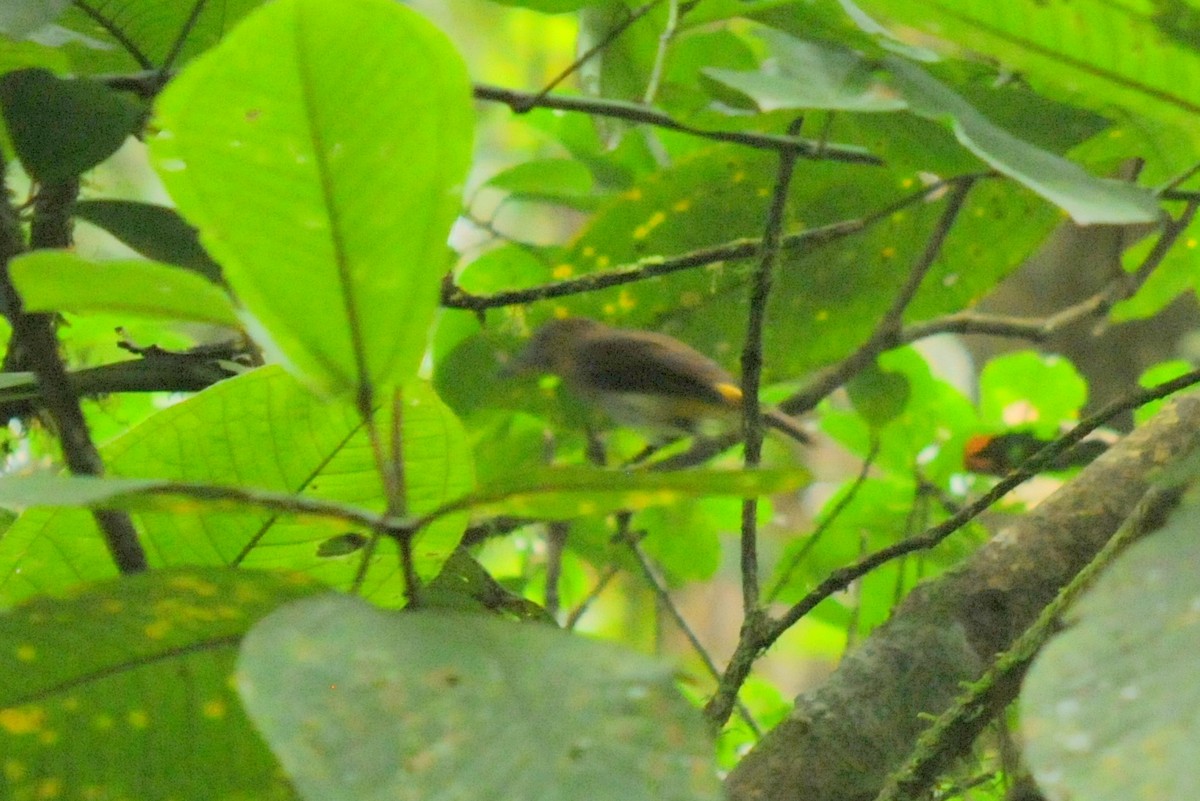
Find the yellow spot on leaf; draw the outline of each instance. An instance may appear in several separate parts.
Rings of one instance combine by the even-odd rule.
[[[585,257],[589,258],[595,255],[595,249],[592,245],[587,245],[582,249],[581,254]]]
[[[570,312],[566,307],[560,306],[556,306],[553,310],[553,316],[557,319],[564,319],[570,316]]]
[[[34,646],[26,644],[27,645],[21,645],[16,648],[16,657],[19,661],[26,662],[33,662],[37,657],[37,651]]]
[[[675,202],[672,207],[673,211],[680,213],[688,211],[691,208],[692,202],[688,197]]]
[[[881,252],[881,255],[886,259],[891,259],[895,257],[897,252],[895,246],[885,246]]]
[[[639,200],[643,197],[642,189],[635,187],[628,190],[621,196],[625,199],[632,200]]]
[[[60,738],[59,731],[47,729],[38,734],[38,740],[40,744],[48,746],[57,743]]]
[[[105,731],[110,730],[114,727],[115,722],[111,715],[101,713],[92,718],[92,724],[93,728],[99,731]]]
[[[137,729],[146,729],[149,723],[149,716],[145,710],[136,709],[130,711],[127,716],[127,721],[132,728]]]
[[[759,197],[766,197],[770,195],[770,190],[766,187],[759,187],[756,191],[756,195]]]
[[[689,290],[680,294],[679,301],[680,305],[685,308],[693,308],[700,305],[703,299],[701,293],[693,290]]]
[[[36,792],[36,798],[41,799],[53,799],[59,797],[62,792],[62,783],[60,779],[56,778],[45,778],[38,784]]]
[[[569,264],[559,264],[554,267],[552,271],[552,277],[558,280],[569,278],[574,272],[574,267]]]
[[[596,264],[597,268],[602,269],[606,268],[611,262],[610,256],[603,255],[596,258]]]
[[[10,783],[19,781],[25,777],[27,773],[27,767],[22,763],[14,759],[9,759],[5,761],[3,770],[5,778],[9,780]]]
[[[1193,238],[1188,238],[1186,241],[1186,248],[1193,249],[1197,247],[1197,239]]]
[[[201,712],[206,717],[214,720],[223,718],[227,712],[227,705],[223,698],[215,698],[206,702],[203,706]]]
[[[901,181],[901,187],[906,189],[911,187],[915,184],[912,178],[906,178]]]
[[[637,300],[628,290],[622,289],[619,294],[618,303],[622,310],[629,311],[637,306]]]
[[[17,735],[24,734],[30,734],[41,730],[45,722],[45,711],[41,707],[31,706],[0,709],[0,728],[9,733]]]
[[[125,603],[117,599],[108,598],[103,600],[100,608],[107,614],[117,614],[123,611],[125,607]]]
[[[209,597],[218,594],[219,588],[213,583],[194,576],[184,575],[172,577],[169,582],[170,585],[177,589],[190,591],[197,595]]]
[[[63,710],[70,712],[77,712],[81,705],[80,700],[78,696],[68,696],[62,700],[61,705]]]
[[[815,319],[820,322],[826,322],[829,318],[829,311],[824,309],[817,311]]]
[[[171,621],[167,620],[157,620],[147,625],[144,630],[144,634],[149,638],[155,640],[160,640],[166,637],[169,633],[172,627]]]
[[[733,174],[731,178],[731,183],[738,183],[746,179],[746,174],[744,170],[739,170]]]

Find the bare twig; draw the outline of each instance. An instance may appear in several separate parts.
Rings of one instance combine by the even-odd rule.
[[[541,104],[542,100],[555,88],[598,54],[608,47],[636,22],[660,4],[664,0],[651,0],[633,11],[621,6],[627,15],[594,44],[576,58],[572,63],[553,78],[535,95],[529,97],[528,106],[522,109],[512,109],[518,113],[526,112]]]
[[[746,336],[741,358],[742,372],[741,380],[745,451],[744,462],[748,469],[760,464],[763,438],[762,410],[759,401],[759,387],[762,371],[762,342],[774,271],[781,251],[780,245],[790,189],[796,161],[795,153],[780,153],[776,179],[763,235],[759,263],[752,282]],[[757,519],[758,503],[756,498],[745,498],[742,503],[741,532],[741,565],[744,614],[748,625],[743,627],[743,636],[755,627],[752,622],[759,614],[759,585],[757,547]],[[798,133],[801,122],[798,118],[789,128],[789,134]]]
[[[764,240],[757,238],[743,238],[719,245],[699,249],[667,258],[656,256],[640,260],[632,264],[526,289],[480,295],[468,293],[448,281],[443,287],[442,306],[479,312],[488,309],[529,303],[554,298],[586,293],[663,276],[722,262],[749,259],[761,254]],[[861,218],[842,221],[781,237],[779,243],[780,250],[789,253],[810,251],[868,229],[906,207],[920,203],[962,181],[983,179],[990,174],[974,174],[937,182]]]
[[[845,493],[822,519],[815,529],[806,539],[803,546],[788,559],[787,564],[777,571],[779,576],[773,587],[767,592],[767,602],[773,602],[785,586],[793,571],[804,561],[846,508],[851,504],[866,481],[873,465],[882,441],[876,437],[872,439],[870,448],[860,467],[859,472]]]
[[[844,146],[826,145],[793,137],[750,132],[714,130],[697,128],[678,121],[666,113],[636,103],[565,95],[548,95],[540,97],[536,94],[484,84],[476,84],[474,90],[475,99],[503,103],[517,113],[525,113],[535,107],[577,112],[649,125],[692,135],[701,138],[738,144],[758,149],[777,151],[793,151],[801,158],[876,165],[885,163],[880,157],[858,148]]]

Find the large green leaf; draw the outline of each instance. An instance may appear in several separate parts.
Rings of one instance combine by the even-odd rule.
[[[158,571],[89,586],[65,598],[38,598],[0,615],[0,743],[6,800],[21,801],[50,798],[174,798],[180,801],[231,801],[248,798],[291,800],[293,793],[229,686],[238,643],[251,624],[277,606],[320,590],[320,584],[301,577],[222,569]]]
[[[0,76],[0,104],[12,146],[26,171],[38,181],[52,183],[76,177],[112,155],[138,127],[143,117],[143,110],[123,96],[100,83],[84,79],[62,80],[43,68],[30,68],[13,71]]]
[[[114,312],[170,319],[212,323],[232,327],[238,327],[238,319],[231,300],[222,289],[203,277],[176,267],[142,260],[123,260],[104,263],[91,262],[69,251],[39,250],[13,258],[9,267],[12,280],[21,296],[24,310],[34,312]]]
[[[775,159],[721,146],[697,152],[667,168],[644,176],[633,188],[605,203],[565,252],[550,252],[548,264],[510,258],[482,261],[463,277],[485,291],[498,286],[519,267],[521,282],[531,284],[600,273],[643,259],[652,260],[761,234],[776,169]],[[822,246],[784,251],[776,271],[765,333],[764,369],[767,381],[791,378],[848,354],[875,328],[923,248],[943,209],[944,192],[881,217],[871,227]],[[625,326],[660,329],[680,337],[734,370],[744,334],[750,271],[745,260],[716,263],[614,288],[553,299],[520,316],[526,325],[563,312]],[[914,321],[958,309],[980,297],[1016,266],[1058,219],[1054,209],[1011,182],[985,181],[974,187],[943,248],[908,312]],[[858,218],[920,192],[920,177],[907,171],[807,161],[791,195],[788,234]],[[464,383],[458,394],[467,394],[487,379],[468,372],[438,380]]]
[[[989,120],[960,95],[912,61],[889,55],[878,61],[837,46],[800,40],[777,31],[765,34],[779,65],[777,72],[737,72],[711,69],[708,74],[751,96],[762,110],[786,109],[835,109],[864,112],[906,109],[919,116],[947,124],[960,144],[983,161],[1063,208],[1080,224],[1152,222],[1162,214],[1152,194],[1128,183],[1094,178],[1076,165],[1011,134]]]
[[[188,67],[162,95],[158,108],[161,133],[151,144],[157,167],[183,214],[199,227],[204,244],[222,265],[226,278],[256,322],[259,334],[300,374],[325,390],[347,393],[401,384],[415,374],[437,303],[449,229],[459,207],[458,193],[468,165],[472,138],[471,95],[465,66],[446,38],[415,12],[388,0],[282,0],[258,10],[211,52]]]
[[[347,404],[322,401],[278,368],[264,368],[214,386],[147,419],[101,449],[111,475],[248,487],[383,510],[382,491],[369,439],[354,409]],[[362,528],[329,518],[297,518],[266,509],[225,505],[214,507],[185,499],[168,507],[143,510],[135,515],[153,565],[235,565],[303,571],[335,586],[349,586],[365,554],[360,545],[367,540]],[[78,509],[31,508],[0,539],[0,599],[10,601],[41,592],[54,592],[83,580],[111,576],[114,570],[90,515]],[[428,388],[416,383],[406,389],[403,408],[403,450],[409,511],[419,516],[467,493],[472,485],[469,448],[460,424]],[[418,571],[425,579],[435,575],[460,538],[466,520],[461,514],[445,516],[421,532],[414,545]],[[401,603],[404,584],[393,545],[387,540],[377,549],[364,583],[364,593],[383,603]],[[81,489],[88,496],[61,494],[50,502],[78,504],[106,501],[113,493],[102,486]],[[19,485],[6,487],[6,498],[21,501]],[[43,495],[26,495],[24,505],[47,503]],[[322,547],[331,540],[356,545],[350,549]],[[391,415],[379,414],[376,422],[387,432]],[[144,488],[137,485],[118,488],[123,492]]]
[[[1191,166],[1200,154],[1200,137],[1194,122],[1200,106],[1190,88],[1200,82],[1200,53],[1194,31],[1194,4],[1168,2],[1115,4],[1102,0],[1056,3],[1026,0],[999,3],[985,0],[858,0],[858,4],[907,38],[924,37],[926,43],[942,41],[955,51],[966,50],[993,58],[1044,92],[1089,107],[1120,121],[1121,130],[1111,142],[1127,157],[1135,155],[1148,159],[1147,179],[1158,182]],[[1139,147],[1149,133],[1157,146]],[[1157,124],[1164,124],[1163,130],[1150,134]]]
[[[1069,625],[1043,648],[1027,674],[1021,696],[1021,724],[1027,764],[1047,798],[1104,801],[1133,798],[1190,799],[1200,785],[1200,767],[1195,759],[1200,738],[1200,695],[1195,676],[1200,657],[1200,575],[1195,566],[1200,563],[1200,508],[1193,500],[1180,507],[1163,530],[1133,545],[1106,570],[1071,612]]]
[[[676,692],[670,668],[640,655],[542,626],[442,613],[388,614],[349,597],[326,596],[290,605],[265,619],[246,637],[238,666],[238,686],[248,710],[300,793],[308,801],[381,801],[386,798],[437,801],[550,799],[600,801],[700,801],[722,797],[712,762],[712,747],[699,714]],[[548,692],[547,678],[554,677],[555,689]]]

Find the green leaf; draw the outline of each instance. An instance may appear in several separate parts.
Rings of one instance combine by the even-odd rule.
[[[330,595],[290,605],[265,618],[245,639],[238,665],[238,687],[247,709],[302,796],[310,801],[457,800],[469,798],[650,801],[699,801],[722,797],[712,761],[712,746],[698,713],[676,692],[670,668],[653,660],[544,626],[433,612],[387,614],[356,599]],[[547,677],[559,677],[559,691],[547,693]]]
[[[1200,783],[1200,767],[1195,760],[1200,701],[1194,668],[1200,660],[1200,620],[1196,599],[1200,597],[1200,537],[1200,510],[1193,497],[1176,511],[1163,529],[1136,543],[1111,564],[1069,613],[1069,624],[1039,652],[1024,681],[1021,696],[1021,724],[1026,760],[1040,788],[1050,797],[1088,799],[1189,798]]]
[[[473,126],[469,79],[461,59],[444,36],[416,13],[389,0],[280,0],[253,13],[216,48],[183,71],[161,96],[158,110],[162,132],[152,143],[152,156],[182,214],[200,227],[203,244],[223,266],[226,278],[258,325],[258,332],[303,378],[327,391],[345,393],[402,384],[415,374],[437,304],[449,230],[459,207],[458,193],[469,162]]]
[[[1023,141],[993,124],[962,98],[916,65],[902,59],[889,57],[885,63],[914,113],[947,123],[961,144],[998,171],[1012,178],[1063,209],[1079,224],[1156,222],[1163,216],[1156,199],[1150,192],[1127,182],[1095,178],[1073,163]]]
[[[97,82],[81,79],[60,79],[47,70],[31,67],[0,75],[0,105],[13,147],[25,170],[39,182],[54,183],[79,176],[113,154],[140,125],[144,111],[124,96]]]
[[[948,125],[960,144],[989,165],[1066,210],[1079,224],[1153,222],[1162,216],[1154,195],[1129,183],[1095,178],[1073,163],[1024,141],[994,124],[959,95],[911,61],[890,55],[875,61],[843,48],[816,42],[806,42],[776,31],[764,34],[778,63],[778,72],[741,73],[714,69],[707,74],[751,96],[762,110],[819,108],[855,111],[893,111],[906,108],[916,115]]]
[[[72,210],[76,217],[104,229],[126,245],[147,258],[188,268],[216,283],[222,280],[220,268],[200,245],[195,229],[184,221],[173,208],[134,201],[100,199],[77,201]]]
[[[703,73],[747,95],[764,111],[784,109],[833,109],[851,111],[893,111],[906,108],[907,104],[878,72],[878,64],[849,49],[829,43],[798,39],[766,28],[761,33],[776,57],[775,68],[771,71],[739,71],[724,69],[705,69]]]
[[[262,4],[265,0],[222,0],[218,3],[164,3],[160,0],[107,0],[101,3],[71,3],[53,24],[33,32],[30,38],[65,52],[69,56],[74,74],[125,73],[164,67],[177,68],[212,46],[252,9]]]
[[[939,0],[858,0],[858,4],[910,39],[915,36],[930,42],[953,42],[953,48],[982,55],[1046,94],[1092,109],[1125,124],[1112,143],[1123,158],[1138,154],[1149,159],[1143,179],[1149,182],[1164,181],[1190,167],[1200,156],[1200,135],[1193,121],[1200,109],[1190,88],[1200,82],[1200,55],[1187,21],[1192,7],[1184,3],[1113,4],[1103,0],[1056,3],[1026,0],[998,3],[993,0],[957,0],[952,4]],[[1143,147],[1148,133],[1161,126],[1161,134],[1149,134],[1158,143]]]
[[[152,416],[101,449],[110,476],[134,478],[133,485],[71,478],[31,479],[12,477],[0,480],[4,500],[18,505],[107,503],[117,493],[156,490],[164,480],[252,488],[382,512],[383,495],[371,447],[356,411],[349,404],[323,401],[277,367],[267,367],[220,383]],[[154,500],[120,498],[115,503],[141,510],[134,515],[154,566],[207,565],[277,568],[305,572],[332,586],[349,587],[366,553],[355,550],[341,555],[322,549],[325,542],[350,534],[366,535],[363,529],[335,519],[282,515],[276,510],[175,498]],[[0,539],[0,599],[11,601],[36,593],[55,592],[84,580],[109,577],[115,573],[90,514],[77,509],[30,508]],[[409,513],[422,515],[468,493],[473,483],[469,447],[460,424],[426,385],[412,384],[404,395],[402,440]],[[414,552],[419,575],[431,579],[457,544],[466,525],[465,514],[445,514],[415,537]],[[401,604],[404,590],[396,549],[388,539],[376,547],[363,588],[364,595],[384,604]],[[390,431],[390,414],[380,413],[376,420],[382,431]],[[71,482],[73,489],[54,488],[53,482]]]
[[[203,277],[168,265],[139,260],[127,260],[99,263],[87,261],[71,251],[39,250],[13,258],[10,263],[10,275],[21,297],[24,310],[32,312],[105,312],[134,314],[149,317],[210,323],[237,328],[239,323],[230,298],[222,289]]]
[[[1075,422],[1087,396],[1087,384],[1069,360],[1053,355],[1047,356],[1031,351],[1023,351],[999,356],[989,361],[981,372],[979,384],[979,401],[981,422],[998,429],[1020,426],[1048,438],[1059,436],[1062,425]]]
[[[4,753],[5,797],[17,801],[41,798],[174,798],[183,801],[233,801],[246,798],[293,799],[289,784],[279,776],[274,758],[259,738],[229,684],[239,641],[251,624],[277,606],[321,590],[318,583],[293,575],[210,569],[152,572],[90,586],[66,598],[39,598],[0,615],[0,751]]]
[[[866,368],[854,375],[848,383],[846,388],[850,399],[855,409],[873,429],[881,428],[902,414],[907,404],[910,394],[909,381],[903,374],[884,370],[877,363],[873,363]]]
[[[580,208],[587,208],[594,204],[593,179],[591,171],[581,162],[570,159],[555,158],[526,161],[504,170],[488,179],[483,186],[508,192],[512,198],[553,202]]]

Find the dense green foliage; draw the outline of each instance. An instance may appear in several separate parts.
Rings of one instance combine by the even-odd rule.
[[[1072,481],[1070,445],[1094,428],[1145,422],[1154,402],[1191,383],[1186,334],[1195,326],[1197,167],[1200,162],[1200,9],[1186,2],[926,2],[879,0],[473,0],[405,5],[388,0],[7,1],[0,9],[0,149],[4,162],[0,292],[7,322],[0,405],[10,425],[0,562],[0,796],[15,799],[702,799],[722,797],[718,770],[735,770],[725,792],[751,798],[737,762],[792,708],[788,698],[878,629],[919,581],[952,574],[1039,495],[985,497],[1005,473],[1008,489],[1053,464],[1052,486]],[[1193,787],[1196,703],[1165,691],[1200,654],[1191,574],[1172,577],[1176,628],[1150,664],[1125,664],[1111,632],[1139,628],[1138,650],[1155,643],[1153,582],[1103,581],[1080,610],[1086,622],[1036,664],[1028,705],[1029,767],[980,736],[971,759],[942,764],[935,782],[948,797],[999,798],[1030,769],[1053,797],[1104,798]],[[756,382],[742,390],[801,418],[819,440],[809,451],[759,433],[661,442],[608,424],[554,383],[504,371],[538,324],[568,315],[670,333]],[[1113,574],[1146,576],[1159,564],[1188,564],[1189,505],[1160,541]],[[1097,788],[1096,764],[1127,764],[1146,742],[1161,742],[1169,760]],[[856,773],[855,792],[877,793],[914,745],[906,741]],[[1103,709],[1077,681],[1090,655],[1105,662]],[[977,443],[1016,429],[1011,462]],[[1171,702],[1187,711],[1157,739],[1156,715]],[[1061,698],[1083,710],[1065,722],[1053,715]],[[962,678],[977,679],[994,653],[982,653]],[[1088,737],[1114,741],[1104,763]],[[781,777],[770,798],[799,793]],[[1111,710],[1144,702],[1129,721]]]

